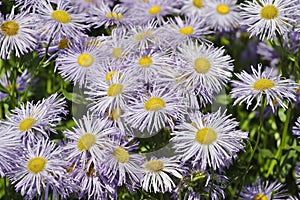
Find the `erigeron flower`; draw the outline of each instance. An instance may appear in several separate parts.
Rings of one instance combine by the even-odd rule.
[[[15,14],[15,7],[13,7],[10,14],[8,14],[5,18],[0,15],[0,57],[3,59],[9,59],[12,52],[18,57],[19,57],[27,53],[32,51],[36,48],[37,38],[37,27],[35,23],[35,19],[33,15],[27,12],[22,12],[19,14]]]
[[[260,0],[256,1],[247,1],[239,6],[242,11],[240,16],[242,16],[241,25],[245,25],[248,27],[247,30],[250,34],[250,37],[254,36],[258,36],[262,41],[264,38],[269,39],[273,39],[277,34],[282,35],[289,31],[295,21],[293,18],[294,13],[293,12],[297,9],[297,5],[295,5],[296,0],[284,1],[286,0]]]
[[[248,109],[251,104],[252,106],[252,101],[256,101],[253,110],[262,104],[261,100],[264,96],[266,99],[266,104],[271,106],[274,113],[275,110],[274,105],[274,100],[278,104],[285,109],[287,109],[287,105],[284,103],[284,99],[290,102],[297,100],[295,95],[298,84],[291,80],[282,78],[281,75],[276,76],[272,75],[272,70],[268,72],[262,70],[262,65],[258,64],[257,70],[251,65],[252,74],[248,74],[245,70],[238,74],[235,74],[239,80],[232,80],[233,86],[230,96],[233,98],[235,98],[234,105],[238,104],[246,103]]]

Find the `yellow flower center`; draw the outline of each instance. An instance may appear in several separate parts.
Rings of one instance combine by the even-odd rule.
[[[109,72],[106,74],[106,81],[109,82],[110,82],[115,73],[117,73],[118,72],[119,73],[119,77],[117,78],[121,78],[122,74],[122,72],[120,72],[113,70]]]
[[[108,13],[107,12],[106,17],[110,19],[123,20],[123,17],[121,13],[111,12],[112,13]]]
[[[202,8],[203,7],[203,3],[202,0],[193,0],[193,5],[198,8]]]
[[[19,26],[19,24],[17,22],[13,21],[5,21],[7,22],[3,22],[1,26],[1,30],[5,35],[9,36],[13,36],[18,34]]]
[[[71,17],[66,11],[62,10],[56,10],[52,12],[52,18],[56,20],[61,23],[69,23],[71,21]]]
[[[268,200],[268,198],[265,194],[259,193],[258,195],[257,193],[253,199],[254,200]]]
[[[58,42],[57,47],[58,45],[59,49],[63,49],[68,48],[68,39],[62,39]]]
[[[204,74],[208,72],[211,66],[211,65],[208,59],[204,58],[197,58],[196,60],[195,58],[194,64],[194,68],[196,72]]]
[[[134,38],[135,40],[140,41],[151,36],[152,32],[150,31],[146,31],[138,33],[134,36]]]
[[[138,62],[139,64],[142,68],[146,68],[150,67],[151,63],[152,65],[152,61],[151,57],[147,56],[143,56],[145,57],[141,57]]]
[[[273,5],[267,5],[263,7],[260,12],[260,16],[264,19],[267,19],[268,20],[276,18],[278,15],[278,9]]]
[[[213,129],[209,128],[203,128],[198,130],[195,137],[196,141],[202,144],[208,145],[214,142],[217,138],[217,134]]]
[[[154,15],[158,14],[161,10],[161,7],[157,5],[153,6],[148,10],[148,11],[150,15]]]
[[[27,168],[31,173],[36,174],[44,170],[46,165],[46,161],[47,162],[45,158],[41,157],[34,157],[36,158],[31,158],[27,164]]]
[[[78,57],[77,61],[80,66],[85,67],[90,67],[93,63],[94,59],[92,55],[87,53],[82,53],[84,54],[80,54]]]
[[[264,90],[269,89],[275,86],[275,82],[272,81],[268,79],[260,79],[258,80],[254,83],[253,88],[256,90]]]
[[[154,172],[158,172],[162,171],[164,167],[164,163],[158,160],[152,160],[148,162],[147,162],[145,166],[146,169]]]
[[[153,97],[149,99],[145,102],[144,107],[146,110],[151,111],[157,111],[162,109],[165,108],[166,104],[164,100],[158,97]]]
[[[90,3],[90,2],[94,2],[94,0],[85,0],[85,2]]]
[[[119,146],[119,147],[116,148],[113,153],[114,158],[119,162],[123,163],[127,163],[129,160],[129,154],[124,148]]]
[[[228,6],[224,4],[219,4],[216,9],[218,13],[224,15],[229,13],[230,11],[230,10],[229,6]]]
[[[107,111],[106,116],[108,116],[109,120],[113,120],[112,121],[119,119],[120,117],[123,113],[123,111],[119,108],[115,109],[112,109],[111,113],[108,113]]]
[[[117,59],[120,59],[121,57],[121,48],[114,48],[112,52],[113,56]]]
[[[111,85],[110,85],[107,91],[107,96],[115,97],[123,92],[123,84],[113,84]]]
[[[32,128],[33,124],[34,125],[36,121],[34,118],[28,117],[30,118],[27,118],[21,121],[19,125],[19,130],[24,131],[26,131]]]
[[[185,26],[187,27],[180,28],[179,32],[184,35],[190,35],[194,33],[194,31],[193,27],[189,26]]]
[[[86,133],[82,135],[79,139],[77,143],[77,146],[79,150],[84,151],[84,150],[88,150],[96,143],[96,139],[95,135],[94,135],[90,133]]]

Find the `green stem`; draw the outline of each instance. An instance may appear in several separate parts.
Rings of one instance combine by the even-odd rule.
[[[263,126],[263,122],[264,110],[266,106],[266,100],[263,96],[261,100],[262,105],[260,109],[259,122],[259,127],[257,132],[257,136],[256,140],[255,145],[251,153],[248,161],[248,165],[242,179],[241,184],[239,188],[238,196],[240,194],[242,187],[244,184],[245,179],[250,169],[253,158],[258,147],[259,141],[260,143],[261,134]]]
[[[267,177],[271,176],[270,175],[273,171],[276,164],[280,159],[282,155],[282,152],[285,146],[288,141],[288,130],[289,124],[291,113],[292,108],[288,108],[286,118],[286,120],[284,124],[283,132],[281,142],[279,147],[275,156],[275,161],[274,158],[271,162],[269,169],[267,173]]]

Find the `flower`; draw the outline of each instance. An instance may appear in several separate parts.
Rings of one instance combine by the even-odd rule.
[[[174,157],[166,158],[165,157],[159,158],[151,157],[151,159],[144,164],[143,167],[143,177],[141,181],[142,187],[143,190],[156,193],[156,192],[160,192],[162,193],[167,192],[171,192],[175,187],[175,185],[172,179],[173,177],[180,178],[182,177],[181,172],[181,171],[178,160]]]
[[[137,148],[139,144],[135,143],[130,145],[129,143],[131,142],[133,138],[126,140],[115,137],[113,141],[113,147],[108,150],[102,165],[101,166],[103,173],[111,183],[115,182],[119,186],[123,185],[130,189],[135,187],[139,184],[141,177],[141,172],[140,167],[144,162],[144,158],[140,155],[135,153],[131,153],[131,151]]]
[[[106,113],[111,114],[113,110],[118,109],[124,110],[128,107],[127,103],[129,99],[132,95],[138,91],[140,86],[137,81],[138,76],[134,76],[130,71],[126,70],[120,71],[114,70],[107,73],[105,79],[96,79],[97,75],[91,77],[87,86],[88,91],[84,93],[88,95],[87,99],[91,101],[90,110],[98,114],[102,114]]]
[[[240,5],[242,19],[240,23],[244,25],[248,26],[247,30],[250,34],[250,37],[254,36],[258,36],[262,40],[265,38],[269,39],[273,39],[277,34],[282,35],[289,31],[295,21],[293,18],[293,11],[297,10],[297,5],[295,5],[295,0],[288,1],[282,0],[260,0],[256,1],[247,1]]]
[[[300,145],[300,117],[298,117],[296,122],[295,123],[295,127],[294,125],[292,132],[293,132],[293,136],[294,134],[298,139],[299,141],[298,142]]]
[[[103,53],[98,49],[100,49],[98,40],[93,38],[84,38],[77,42],[70,42],[68,48],[63,49],[58,55],[55,66],[55,70],[57,70],[61,76],[67,80],[70,80],[77,84],[81,87],[85,85],[87,75],[94,69],[101,66],[100,65],[103,58]]]
[[[31,72],[30,74],[26,68],[22,73],[21,75],[17,76],[15,86],[15,88],[18,93],[20,92],[24,92],[29,83],[31,79]],[[4,93],[0,91],[0,99],[1,99],[8,96],[9,92],[13,89],[13,85],[9,79],[8,78],[10,75],[9,71],[7,74],[2,74],[2,76],[0,80],[0,84],[8,90],[6,91],[8,92]]]
[[[196,16],[196,15],[200,17],[204,17],[205,15],[205,8],[207,5],[207,0],[183,0],[183,5],[181,9],[181,13],[187,16]]]
[[[262,65],[258,63],[258,71],[251,65],[252,73],[254,74],[249,74],[243,70],[240,74],[235,74],[239,80],[232,80],[232,84],[233,88],[229,95],[237,100],[234,101],[234,105],[239,104],[246,102],[248,109],[254,99],[257,100],[253,110],[260,105],[262,97],[266,97],[266,103],[272,107],[273,112],[275,111],[274,104],[273,100],[280,104],[279,105],[285,109],[287,109],[287,105],[282,100],[287,100],[290,102],[295,100],[295,96],[296,90],[298,86],[295,82],[289,79],[285,79],[281,78],[281,75],[277,76],[272,75],[272,71],[268,72],[262,72]]]
[[[15,7],[13,7],[10,14],[4,19],[0,14],[0,57],[3,59],[9,59],[12,52],[18,57],[34,50],[36,47],[37,40],[36,37],[38,34],[35,22],[35,18],[27,12],[23,12],[15,15]]]
[[[284,185],[280,183],[276,180],[275,182],[271,183],[269,181],[263,182],[262,183],[260,177],[258,177],[257,182],[258,183],[253,183],[251,186],[243,187],[243,191],[241,192],[240,197],[241,198],[245,200],[268,199],[279,200],[283,199],[287,199],[288,195],[287,196],[287,191],[288,190],[284,189]]]
[[[205,36],[212,33],[207,25],[205,19],[200,17],[196,15],[192,16],[190,16],[183,19],[178,16],[173,19],[174,18],[168,18],[168,22],[163,26],[161,31],[163,32],[162,36],[164,41],[170,46],[176,47],[189,41],[194,39],[197,40],[202,40],[203,42]]]
[[[237,5],[236,6],[237,1],[235,0],[211,0],[206,2],[207,3],[205,9],[204,7],[204,12],[206,12],[205,16],[207,17],[207,24],[215,30],[222,31],[229,31],[233,29],[238,27],[241,19],[240,20],[240,15],[239,13],[240,11]]]
[[[10,172],[12,169],[14,161],[15,155],[17,155],[17,151],[16,150],[21,146],[21,142],[19,138],[12,128],[2,124],[1,120],[0,123],[0,144],[1,142],[0,151],[0,173],[1,177],[7,176],[7,172]]]
[[[150,135],[157,132],[166,126],[166,122],[172,129],[174,126],[174,119],[179,120],[183,118],[184,109],[182,99],[174,94],[172,90],[168,90],[167,88],[161,88],[157,86],[153,88],[153,90],[146,94],[140,94],[140,98],[134,98],[130,99],[128,110],[126,114],[126,119],[128,124],[137,129],[141,131],[147,130]]]
[[[48,42],[52,38],[54,38],[59,40],[63,38],[70,37],[75,38],[84,36],[84,30],[89,27],[85,24],[86,20],[86,13],[75,13],[74,8],[70,3],[66,1],[60,0],[55,1],[55,10],[49,0],[40,1],[37,8],[36,14],[37,22],[40,27],[40,33],[42,37],[48,38]]]
[[[180,157],[183,162],[190,161],[192,160],[193,166],[199,165],[199,169],[206,170],[209,166],[215,170],[231,165],[232,158],[237,158],[237,152],[244,149],[243,140],[248,138],[248,133],[236,129],[238,123],[230,115],[226,115],[226,111],[222,114],[220,108],[217,112],[204,115],[198,111],[194,113],[190,113],[188,116],[190,121],[184,121],[177,125],[171,135],[174,136],[170,141],[174,143],[174,151],[180,153]]]
[[[35,141],[43,137],[49,137],[49,133],[56,133],[54,128],[62,119],[61,115],[67,115],[66,104],[64,98],[59,98],[58,92],[50,96],[46,99],[41,100],[36,103],[32,102],[28,102],[25,104],[21,104],[20,108],[16,108],[11,111],[11,115],[6,118],[8,119],[2,122],[7,125],[12,127],[13,129],[24,142],[29,141]]]
[[[187,87],[191,87],[195,90],[201,86],[205,87],[208,91],[212,91],[217,94],[228,81],[232,74],[233,69],[232,60],[229,55],[224,55],[225,50],[222,48],[216,48],[211,44],[201,43],[199,46],[198,42],[189,42],[179,47],[178,48],[178,57],[182,59],[182,64],[180,64],[180,68],[178,70],[180,74],[179,80],[181,84]]]
[[[94,116],[87,113],[87,115],[84,115],[83,118],[78,120],[74,119],[76,125],[72,130],[68,130],[64,131],[64,135],[68,138],[68,142],[63,147],[67,154],[68,155],[66,159],[71,163],[74,168],[82,168],[84,167],[89,168],[92,163],[101,163],[106,152],[108,148],[112,146],[111,140],[108,138],[113,135],[118,133],[116,128],[107,127],[106,121],[94,118]],[[93,167],[98,168],[98,164]]]
[[[62,154],[62,150],[60,147],[56,147],[55,143],[46,139],[42,139],[34,143],[28,144],[22,148],[18,153],[18,158],[19,159],[15,160],[16,164],[10,173],[10,179],[12,180],[12,184],[15,184],[16,191],[21,191],[22,196],[25,196],[32,200],[37,194],[40,196],[42,195],[42,190],[44,190],[47,195],[46,189],[50,187],[54,191],[58,192],[62,197],[66,198],[67,194],[66,188],[64,186],[64,179],[66,176],[66,170],[67,162],[63,159]]]

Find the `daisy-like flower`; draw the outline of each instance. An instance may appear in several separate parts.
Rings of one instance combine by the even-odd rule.
[[[36,103],[32,102],[28,102],[25,104],[21,104],[20,108],[16,108],[11,111],[11,115],[7,117],[7,120],[2,122],[10,126],[11,126],[18,136],[25,142],[28,140],[31,141],[38,140],[43,136],[47,138],[50,133],[57,133],[53,128],[62,120],[62,115],[66,115],[68,111],[66,109],[66,103],[64,98],[59,98],[58,94],[56,93],[45,99],[41,100]]]
[[[102,120],[96,119],[89,113],[81,119],[77,120],[74,119],[76,126],[71,130],[67,130],[63,133],[69,140],[64,147],[65,151],[68,152],[67,160],[72,164],[74,168],[78,167],[81,168],[85,167],[89,168],[92,163],[98,163],[102,162],[103,156],[108,148],[112,146],[111,142],[109,138],[111,136],[118,133],[115,128],[107,127],[106,121]],[[95,167],[98,168],[97,164]]]
[[[56,146],[54,142],[44,139],[40,139],[37,143],[29,144],[22,150],[19,153],[18,160],[16,160],[17,163],[11,171],[10,174],[10,179],[12,180],[12,184],[15,184],[16,191],[20,191],[22,195],[28,197],[26,198],[33,199],[37,194],[40,196],[49,189],[49,186],[52,190],[58,192],[64,199],[68,194],[64,187],[63,183],[66,176],[66,171],[65,166],[67,166],[67,162],[62,158],[62,149]]]
[[[204,115],[198,111],[194,113],[189,114],[190,121],[185,121],[176,126],[176,130],[171,133],[174,137],[170,139],[174,144],[174,150],[182,155],[179,155],[184,163],[189,160],[193,160],[193,166],[199,165],[199,169],[205,170],[209,167],[213,168],[214,170],[226,167],[231,163],[233,158],[237,158],[237,152],[244,149],[243,140],[248,138],[248,133],[246,133],[236,129],[238,123],[230,115],[226,115],[226,111],[222,114],[220,108],[217,112]]]
[[[300,145],[300,117],[298,117],[296,122],[295,123],[295,127],[294,125],[292,132],[293,132],[293,136],[294,135],[298,138],[298,142]]]
[[[271,105],[273,112],[275,111],[274,102],[275,101],[282,107],[287,110],[287,105],[282,100],[286,100],[290,102],[296,100],[296,95],[295,97],[296,90],[298,86],[295,82],[289,79],[283,79],[280,75],[276,76],[272,75],[272,71],[267,72],[263,71],[262,73],[262,65],[258,63],[258,71],[251,65],[252,74],[248,74],[247,72],[243,71],[239,74],[235,74],[239,80],[232,80],[233,88],[230,94],[232,98],[235,98],[234,105],[238,104],[242,104],[244,101],[247,105],[247,110],[255,98],[256,102],[254,106],[253,110],[257,108],[260,104],[264,95],[266,97],[267,105]]]
[[[113,199],[109,197],[112,196],[116,194],[115,187],[114,185],[111,185],[99,171],[95,169],[93,162],[89,165],[85,165],[83,169],[81,168],[77,168],[71,171],[69,175],[74,181],[75,179],[74,188],[74,193],[78,195],[79,199],[87,198],[88,200],[99,199]]]
[[[128,16],[124,7],[123,7],[119,4],[115,5],[112,10],[107,4],[106,4],[102,2],[101,6],[94,8],[91,13],[91,18],[88,20],[91,25],[97,28],[102,26],[103,24],[105,28],[115,25],[118,26],[127,26],[132,23],[131,22],[130,18]]]
[[[77,42],[75,41],[70,43],[69,47],[62,50],[58,55],[56,61],[55,70],[57,70],[61,76],[67,80],[72,80],[75,84],[79,84],[79,87],[83,87],[86,82],[86,77],[91,71],[99,66],[103,58],[103,55],[100,49],[101,42],[96,38],[85,38]]]
[[[138,91],[140,86],[137,81],[138,76],[133,76],[132,72],[128,71],[111,71],[111,73],[106,75],[106,77],[104,80],[98,79],[91,77],[87,86],[88,91],[84,92],[88,95],[87,99],[91,101],[90,108],[92,111],[98,114],[103,114],[107,112],[109,116],[114,109],[118,109],[125,110],[127,107],[127,103],[129,99],[134,93]]]
[[[183,0],[183,5],[181,9],[181,13],[187,16],[194,16],[196,15],[200,17],[204,17],[205,15],[205,8],[207,4],[207,0]]]
[[[265,38],[270,39],[276,37],[276,33],[282,35],[289,31],[295,21],[293,18],[293,14],[296,9],[297,11],[297,5],[294,3],[298,0],[292,0],[288,1],[282,0],[259,0],[257,1],[247,1],[241,4],[240,9],[242,10],[241,15],[243,19],[241,21],[241,25],[245,25],[248,26],[247,30],[250,34],[250,37],[255,36],[259,36],[260,40]]]
[[[102,0],[67,0],[76,10],[77,13],[79,13],[83,12],[88,14],[92,12],[92,10],[96,7],[100,7],[101,5]]]
[[[162,29],[158,28],[157,23],[158,22],[154,20],[150,20],[147,24],[143,25],[139,25],[131,26],[130,27],[126,34],[128,37],[128,45],[130,45],[130,49],[146,49],[150,48],[154,46],[160,46],[162,43],[162,39],[161,37],[162,33]]]
[[[156,193],[157,192],[171,192],[175,187],[175,185],[172,179],[173,177],[180,178],[182,177],[181,172],[182,170],[180,169],[179,162],[175,157],[168,158],[162,157],[164,158],[157,158],[153,157],[143,165],[143,177],[141,181],[142,187],[143,190]]]
[[[10,171],[11,171],[14,161],[15,155],[17,155],[16,149],[21,146],[21,141],[12,128],[2,124],[1,120],[0,122],[0,144],[1,142],[0,151],[0,176],[3,177],[8,174],[6,173]]]
[[[163,0],[165,1],[157,0],[150,0],[146,2],[139,2],[135,3],[133,7],[128,11],[131,15],[132,19],[134,19],[134,24],[136,25],[140,24],[138,25],[146,24],[153,19],[156,19],[159,25],[161,25],[164,21],[163,17],[170,14],[175,14],[180,12],[177,8],[179,4],[180,5],[178,1],[170,0]]]
[[[241,19],[239,12],[239,9],[237,5],[237,1],[235,0],[209,0],[211,1],[207,1],[207,4],[205,9],[207,20],[207,24],[215,30],[222,31],[229,31],[235,28],[237,28]]]
[[[180,120],[183,118],[184,108],[182,100],[180,97],[176,96],[173,91],[165,88],[154,87],[153,90],[146,94],[141,94],[139,98],[134,98],[130,100],[130,105],[126,114],[126,119],[128,124],[137,129],[143,132],[145,129],[150,135],[156,133],[163,128],[168,124],[172,129],[174,126],[174,120]]]
[[[204,37],[209,34],[212,33],[207,25],[205,19],[200,17],[196,15],[188,17],[185,17],[184,20],[180,17],[178,16],[174,18],[174,21],[172,18],[168,18],[168,23],[162,27],[162,31],[165,33],[162,35],[164,41],[165,41],[171,46],[177,47],[177,46],[185,43],[188,41],[193,39],[198,40],[204,40]]]
[[[5,17],[5,20],[0,14],[0,57],[3,59],[10,59],[10,53],[13,52],[18,57],[24,54],[32,51],[35,49],[37,40],[36,41],[37,32],[36,28],[35,19],[32,15],[27,12],[22,12],[19,14],[15,15],[15,8],[13,7],[10,14]]]
[[[129,55],[124,59],[128,62],[126,64],[128,65],[130,70],[134,71],[134,76],[138,76],[139,75],[142,80],[147,83],[153,83],[163,75],[168,68],[172,67],[172,65],[175,65],[170,56],[163,52],[156,49],[150,48],[152,49],[142,50],[140,52]]]
[[[233,68],[232,61],[229,55],[224,55],[224,48],[216,48],[211,44],[201,43],[199,46],[198,42],[189,42],[179,47],[178,48],[178,57],[182,58],[182,67],[179,69],[180,75],[179,79],[183,85],[187,87],[191,87],[195,89],[199,88],[199,86],[203,86],[209,91],[213,91],[217,94],[228,81],[232,75]]]
[[[139,184],[141,177],[141,173],[140,166],[144,163],[144,159],[141,155],[129,152],[139,147],[137,143],[130,145],[127,144],[132,140],[124,141],[120,139],[115,137],[113,141],[114,144],[112,148],[108,150],[102,165],[103,174],[107,177],[108,181],[112,183],[115,182],[119,186],[123,185],[129,188],[129,189],[133,188]]]
[[[75,38],[84,36],[84,30],[89,26],[85,25],[86,19],[86,13],[75,13],[74,8],[68,2],[61,0],[56,0],[56,6],[55,10],[49,0],[44,0],[39,3],[36,14],[37,22],[40,27],[41,36],[49,39],[51,38],[60,39],[64,38],[69,37]]]
[[[262,182],[258,176],[257,183],[253,183],[251,186],[243,187],[243,191],[241,192],[240,197],[241,198],[244,200],[250,200],[267,199],[278,200],[287,199],[288,197],[287,191],[288,190],[284,189],[284,185],[276,181],[272,183],[268,182],[270,181]]]
[[[15,88],[17,92],[23,92],[28,85],[30,81],[31,75],[32,74],[27,72],[29,71],[26,69],[25,69],[20,76],[17,76],[16,81],[16,83]],[[7,89],[7,93],[4,93],[0,91],[0,99],[1,99],[8,96],[9,92],[13,89],[13,85],[9,79],[8,78],[10,75],[10,73],[6,73],[8,74],[2,74],[2,76],[0,80],[0,84]]]

